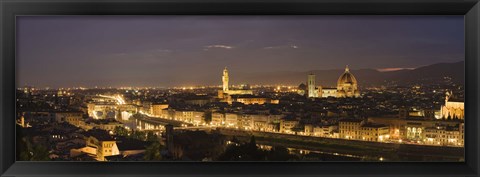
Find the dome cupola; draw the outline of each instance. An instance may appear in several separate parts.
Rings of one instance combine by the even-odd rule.
[[[339,78],[337,84],[355,84],[357,83],[356,79],[353,75],[349,70],[348,65],[347,65],[345,69],[345,71]]]
[[[347,65],[345,69],[345,71],[339,78],[337,82],[337,91],[338,97],[355,97],[359,96],[359,92],[357,86],[357,81],[353,74],[351,73],[350,72],[348,65]]]

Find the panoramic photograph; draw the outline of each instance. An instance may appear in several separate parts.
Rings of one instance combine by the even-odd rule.
[[[465,90],[465,63],[464,16],[243,16],[184,16],[18,16],[16,24],[16,160],[21,161],[170,161],[175,162],[192,161],[215,162],[220,161],[361,162],[465,162],[464,136],[465,116],[464,106]]]

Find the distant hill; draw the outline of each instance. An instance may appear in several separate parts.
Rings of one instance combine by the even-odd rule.
[[[360,85],[367,86],[384,84],[385,82],[395,81],[400,84],[415,83],[432,83],[444,81],[444,77],[450,77],[453,82],[463,84],[465,80],[464,75],[464,61],[460,62],[450,63],[440,63],[417,68],[412,70],[411,69],[407,69],[395,71],[381,72],[375,69],[365,69],[351,70],[351,71],[359,82]],[[298,85],[301,83],[306,83],[307,75],[311,73],[315,74],[317,79],[317,85],[321,85],[325,87],[335,87],[339,76],[345,71],[342,69],[338,69],[334,70],[316,70],[304,72],[293,72],[289,71],[275,72],[245,73],[239,73],[234,79],[236,83],[264,84],[262,85],[271,84],[276,84],[281,83],[291,85]]]

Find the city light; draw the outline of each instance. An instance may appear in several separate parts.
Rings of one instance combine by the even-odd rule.
[[[425,86],[414,86],[410,88],[394,87],[377,87],[363,90],[360,94],[358,82],[347,66],[338,80],[336,89],[316,85],[313,81],[316,75],[310,74],[304,79],[310,82],[303,86],[275,85],[229,85],[232,78],[226,68],[223,72],[222,86],[218,87],[194,86],[160,89],[125,87],[126,90],[111,88],[107,91],[97,90],[53,90],[49,91],[35,90],[42,99],[36,101],[48,100],[54,97],[56,102],[44,101],[49,105],[54,105],[55,110],[65,106],[78,107],[78,111],[59,111],[51,112],[54,116],[52,120],[59,123],[67,123],[83,131],[104,130],[108,135],[118,139],[135,137],[141,141],[152,140],[166,141],[167,132],[172,131],[179,133],[192,132],[199,135],[203,132],[208,135],[217,133],[229,136],[237,136],[247,140],[253,135],[272,142],[285,139],[306,147],[301,149],[288,147],[289,154],[304,155],[312,153],[328,153],[314,151],[313,144],[321,142],[333,143],[337,146],[354,145],[360,147],[377,149],[369,145],[392,146],[390,144],[410,144],[432,148],[446,146],[454,148],[463,148],[464,143],[463,134],[463,102],[448,91],[443,101],[434,97],[427,97],[419,93],[432,88]],[[89,145],[77,150],[82,152],[97,155],[97,160],[105,161],[105,156],[97,154]],[[419,105],[406,108],[394,104],[401,99],[409,100]],[[338,152],[328,152],[332,155],[344,157],[363,158],[344,152],[339,148]],[[24,128],[35,127],[35,123],[17,119],[17,124]],[[376,157],[380,161],[393,161],[390,156]],[[120,150],[108,147],[109,154],[119,154]],[[19,92],[27,96],[32,92],[19,87]],[[226,140],[226,145],[234,145],[240,147],[241,144]],[[63,105],[57,105],[62,97],[68,98]],[[65,139],[65,136],[51,135],[52,139]],[[261,149],[270,150],[273,146],[259,145]],[[73,98],[80,100],[77,104],[69,103]],[[191,141],[208,142],[205,138]],[[431,110],[432,104],[440,109]],[[383,111],[391,114],[381,115]],[[171,124],[172,130],[166,127]],[[398,145],[390,148],[397,149]],[[123,132],[118,127],[124,128]],[[152,138],[152,134],[158,136]],[[17,101],[24,99],[20,97]]]

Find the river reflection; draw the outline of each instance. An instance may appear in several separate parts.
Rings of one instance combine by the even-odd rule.
[[[129,129],[139,131],[156,131],[163,132],[165,129],[165,123],[147,119],[143,118],[139,118],[132,116],[131,118],[126,121],[122,121],[123,125]]]
[[[327,152],[315,150],[300,149],[296,148],[286,147],[288,149],[289,153],[289,154],[296,155],[302,158],[302,160],[321,161],[360,161],[365,159],[367,157],[363,156],[359,156],[350,154],[338,153]],[[257,144],[257,147],[263,150],[270,150],[273,148],[271,145],[261,144]],[[379,161],[381,161],[385,160],[382,156],[381,158],[380,156]]]
[[[351,154],[334,152],[329,152],[316,150],[312,150],[299,148],[289,147],[285,146],[288,150],[290,154],[295,155],[306,161],[362,161],[366,160],[371,161],[382,161],[387,160],[383,157],[374,157],[360,156]],[[123,121],[125,126],[132,130],[141,131],[158,131],[159,134],[164,131],[167,123],[160,119],[151,118],[145,117],[137,117],[133,116],[127,121]],[[268,144],[264,144],[258,143],[257,147],[263,150],[270,150],[274,147]],[[230,140],[225,143],[226,146],[232,143]]]

